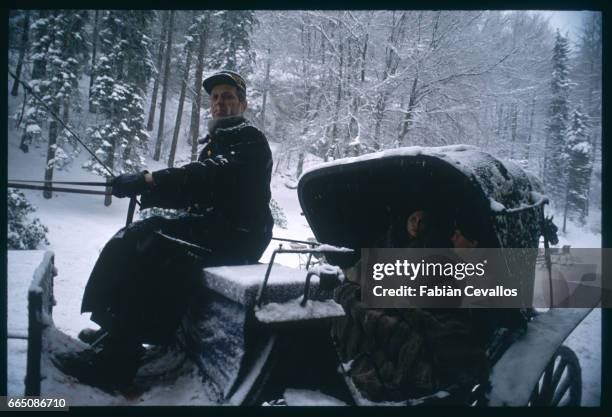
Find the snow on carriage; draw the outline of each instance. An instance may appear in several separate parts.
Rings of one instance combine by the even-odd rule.
[[[503,248],[537,248],[541,234],[547,235],[544,206],[547,201],[537,181],[514,164],[501,161],[473,147],[459,145],[435,148],[404,148],[330,162],[308,171],[301,177],[298,187],[300,204],[317,241],[326,245],[313,244],[313,249],[277,249],[268,264],[204,268],[196,303],[189,308],[177,336],[177,347],[150,347],[136,378],[137,391],[131,396],[111,395],[83,384],[61,373],[49,359],[52,354],[66,350],[85,349],[85,345],[57,330],[53,324],[53,255],[49,252],[37,272],[29,292],[29,322],[26,394],[68,397],[70,405],[105,404],[256,404],[281,398],[289,405],[373,404],[361,395],[341,366],[330,337],[331,321],[345,313],[332,299],[333,290],[343,278],[342,270],[359,260],[359,248],[372,246],[375,239],[395,220],[395,212],[420,207],[460,207],[485,221],[488,244]],[[532,319],[525,334],[504,338],[512,344],[491,346],[491,391],[470,401],[468,405],[579,405],[581,389],[581,372],[575,353],[561,344],[591,309],[553,309]],[[275,256],[286,252],[323,254],[325,262],[306,271],[274,264]],[[533,290],[536,258],[530,259],[507,259],[517,267],[516,281]],[[400,403],[410,405],[434,402],[454,394],[450,389],[426,397],[406,399]]]

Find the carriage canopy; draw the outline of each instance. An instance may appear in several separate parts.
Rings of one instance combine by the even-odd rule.
[[[321,242],[357,249],[371,247],[384,230],[413,211],[423,208],[430,211],[451,229],[454,222],[458,220],[469,222],[479,227],[482,247],[523,248],[537,248],[540,234],[540,221],[545,200],[540,182],[514,163],[500,160],[476,147],[464,145],[439,147],[407,147],[338,160],[320,165],[304,173],[298,183],[298,195],[303,212],[317,240]],[[349,266],[357,260],[359,253],[352,255],[329,254],[330,261],[343,267]]]

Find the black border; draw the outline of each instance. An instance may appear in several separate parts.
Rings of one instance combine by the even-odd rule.
[[[352,9],[357,10],[377,9],[382,10],[389,9],[436,10],[440,9],[451,10],[467,10],[471,9],[494,10],[598,10],[603,11],[608,8],[606,0],[429,0],[314,0],[297,0],[292,1],[282,0],[260,0],[256,1],[236,0],[211,1],[193,0],[175,0],[171,2],[160,0],[129,0],[125,1],[113,0],[91,0],[87,2],[76,0],[56,0],[52,2],[37,0],[7,0],[7,9],[108,9],[154,9],[159,10],[170,9],[177,10],[222,9],[281,10],[303,10],[307,9],[332,10]]]
[[[205,2],[193,0],[175,0],[171,2],[156,0],[146,2],[134,0],[122,1],[113,0],[99,1],[58,0],[51,2],[36,0],[8,0],[4,13],[5,51],[8,51],[8,10],[13,9],[42,9],[46,8],[89,9],[169,9],[184,10],[207,9],[261,9],[278,10],[321,9],[325,10],[352,9],[436,9],[460,10],[475,9],[506,10],[592,10],[601,11],[603,15],[603,74],[610,65],[610,9],[609,2],[592,0],[503,0],[489,1],[459,0],[420,0],[416,2],[395,0],[322,0],[302,1],[262,0],[255,2],[247,2],[243,0],[227,0],[220,2]],[[432,408],[415,409],[380,407],[343,408],[313,407],[195,407],[88,407],[72,408],[71,412],[104,415],[121,415],[127,412],[133,415],[174,414],[178,411],[182,415],[215,416],[263,414],[283,416],[322,415],[346,416],[363,415],[440,415],[449,414],[514,416],[518,414],[571,416],[582,415],[608,415],[612,409],[612,338],[612,309],[602,309],[602,355],[601,408],[582,407],[571,409],[482,408],[476,409],[452,408],[448,409]],[[602,114],[602,247],[612,248],[612,200],[610,190],[612,175],[610,166],[611,146],[608,136],[610,131],[610,83],[604,74],[603,79]],[[3,251],[0,258],[3,266],[0,282],[0,302],[2,306],[0,322],[0,395],[5,394],[7,387],[7,371],[6,367],[7,343],[6,333],[7,303],[2,301],[7,300],[7,252]],[[6,195],[7,166],[7,117],[2,117],[0,121],[5,140],[1,141],[0,155],[3,166],[0,172],[1,191]],[[8,83],[2,83],[2,113],[7,116]],[[6,230],[6,198],[3,198],[0,218],[2,226]],[[2,73],[8,77],[8,53],[3,53]],[[604,263],[604,277],[610,280],[612,259]]]

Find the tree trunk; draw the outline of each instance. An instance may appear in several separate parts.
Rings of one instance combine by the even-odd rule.
[[[587,100],[588,115],[590,120],[600,120],[600,115],[598,109],[598,101],[594,99],[594,93],[597,88],[598,81],[601,81],[600,77],[596,76],[598,74],[593,53],[592,52],[590,61]],[[595,132],[599,132],[600,121],[590,125],[591,130],[589,143],[591,144],[591,159],[592,163],[591,167],[597,162],[598,154],[602,149],[601,142],[601,134]],[[587,193],[586,210],[586,216],[588,216],[590,204],[592,199],[591,195],[594,190],[592,189],[591,184],[593,183],[595,170],[591,168],[589,180],[589,192]],[[598,57],[600,51],[594,52]]]
[[[391,31],[388,37],[388,41],[391,47],[385,47],[385,64],[382,76],[383,82],[396,73],[399,63],[399,58],[396,51],[396,47],[400,44],[401,39],[403,35],[406,13],[403,11],[400,18],[396,20],[396,12],[392,11],[392,18]],[[379,93],[379,97],[377,101],[374,115],[375,121],[375,131],[373,141],[373,146],[375,150],[381,149],[380,137],[384,116],[386,109],[389,91],[384,90]]]
[[[569,205],[569,181],[566,186],[565,201],[564,207],[563,222],[562,232],[565,233],[566,231],[566,226],[568,213]]]
[[[266,64],[265,75],[263,95],[262,100],[261,123],[261,128],[265,135],[265,114],[267,101],[267,97],[269,88],[270,68],[271,64],[271,50],[267,49],[268,57]]]
[[[46,56],[45,58],[33,59],[33,63],[32,70],[31,79],[42,79],[46,72]],[[49,15],[49,10],[39,10],[39,19],[46,19]],[[46,44],[45,49],[48,49],[48,44]]]
[[[355,125],[353,108],[354,104],[352,89],[350,87],[355,84],[352,77],[355,66],[355,60],[353,54],[352,41],[351,37],[348,36],[346,46],[347,55],[346,62],[346,78],[345,85],[346,87],[343,96],[348,108],[348,121],[346,125],[345,137],[342,143],[342,151],[340,157],[344,157],[348,155],[349,147],[352,137],[351,135],[353,126]],[[356,156],[351,153],[350,156]]]
[[[11,93],[12,96],[17,96],[18,94],[19,85],[20,77],[24,60],[25,55],[28,47],[28,41],[29,21],[30,11],[26,9],[23,24],[23,29],[21,41],[21,48],[19,54],[18,61],[15,72],[16,78],[14,81]]]
[[[95,10],[94,25],[92,40],[92,49],[91,66],[90,73],[89,98],[89,113],[95,113],[96,111],[95,107],[93,104],[91,99],[92,95],[93,86],[95,79],[95,67],[97,51],[97,45],[99,29],[99,24],[98,26],[99,18],[99,10]]]
[[[525,152],[525,158],[528,162],[529,161],[530,155],[530,149],[533,131],[534,121],[535,109],[536,101],[536,97],[534,94],[532,101],[531,107],[531,111],[529,125],[529,129],[526,143]]]
[[[169,17],[168,32],[164,71],[162,96],[160,108],[160,114],[155,151],[153,159],[159,162],[161,155],[161,150],[164,134],[164,127],[165,109],[168,92],[168,83],[170,68],[170,62],[172,47],[172,41],[174,17],[174,10],[171,10]]]
[[[341,40],[339,47],[339,51],[340,55],[339,60],[339,76],[337,88],[336,99],[333,122],[331,130],[330,139],[326,155],[330,156],[334,155],[334,150],[336,150],[334,159],[342,153],[337,149],[338,143],[338,129],[337,125],[339,120],[339,114],[342,96],[343,70],[343,45]],[[327,162],[327,156],[326,159]]]
[[[412,122],[413,113],[416,105],[416,99],[418,80],[418,71],[414,79],[412,86],[407,109],[405,114],[400,133],[398,139],[398,146],[403,146],[403,142],[405,137],[410,129]]]
[[[310,111],[313,87],[309,86],[310,82],[309,66],[307,65],[307,61],[310,62],[312,54],[312,41],[311,32],[309,29],[305,41],[304,30],[304,26],[302,23],[301,28],[301,35],[302,50],[306,49],[306,56],[302,55],[302,75],[305,89],[304,122],[300,140],[304,138],[309,129],[312,118]],[[300,177],[303,171],[303,165],[305,158],[306,152],[304,149],[304,141],[302,140],[298,153],[298,162],[296,166],[295,176],[296,180]],[[280,162],[278,162],[275,173],[279,170]],[[281,157],[286,152],[280,152]]]
[[[516,103],[513,103],[511,110],[511,143],[510,158],[513,159],[514,157],[514,153],[517,136],[518,113],[518,107]]]
[[[362,84],[365,80],[366,61],[368,44],[369,37],[369,33],[366,33],[364,44],[362,51],[362,63],[360,80]]]
[[[185,69],[181,86],[181,90],[180,94],[178,107],[177,111],[176,120],[170,152],[168,162],[168,167],[173,167],[178,139],[180,131],[183,108],[187,85],[191,63],[192,57],[192,48],[187,46],[187,53],[185,65]]]
[[[190,131],[191,143],[191,161],[196,161],[198,157],[197,149],[199,134],[200,114],[202,95],[202,77],[204,65],[204,55],[207,41],[208,25],[208,14],[207,14],[200,31],[199,42],[199,46],[196,65],[194,89],[196,93],[195,98],[192,102],[191,123]]]
[[[497,138],[500,143],[502,143],[503,139],[503,104],[499,104],[497,107],[497,115],[496,134]]]
[[[383,120],[386,107],[387,96],[386,92],[381,92],[377,101],[374,115],[375,121],[373,144],[374,149],[377,151],[381,149],[380,137],[382,125]]]
[[[62,121],[66,124],[70,123],[69,122],[70,112],[70,106],[71,106],[69,97],[66,97],[63,102],[63,108]]]
[[[301,175],[303,171],[303,166],[305,158],[305,153],[304,151],[300,151],[298,155],[298,161],[296,171],[296,178],[299,178]]]
[[[105,161],[107,166],[111,172],[114,172],[114,161],[116,144],[117,140],[116,136],[112,136],[109,140],[111,147],[108,153],[108,157],[106,161]],[[105,189],[107,194],[105,195],[104,206],[110,206],[112,202],[112,193],[111,195],[112,187],[106,187]],[[120,123],[121,119],[117,114],[116,106],[112,105],[110,120],[115,123]],[[113,178],[110,176],[107,177],[107,183]]]
[[[52,191],[50,190],[54,169],[54,161],[56,152],[58,131],[59,130],[58,121],[53,117],[49,125],[49,138],[46,161],[45,176],[45,186],[46,188],[43,192],[43,197],[47,199],[52,198]],[[59,114],[59,104],[56,99],[51,108],[54,114]]]
[[[162,18],[162,26],[160,36],[158,52],[157,59],[157,75],[154,79],[154,84],[151,101],[150,108],[147,125],[147,131],[152,131],[153,127],[155,114],[156,110],[157,98],[159,88],[160,78],[162,74],[162,66],[164,50],[164,46],[166,42],[167,32],[167,20],[168,12],[165,12]]]
[[[111,171],[113,171],[114,161],[114,156],[116,144],[116,138],[112,138],[110,141],[111,145],[111,148],[109,152],[109,156],[107,161],[107,165]],[[106,187],[105,189],[106,193],[104,203],[105,206],[110,206],[112,202],[112,187]],[[113,178],[107,177],[107,182]]]

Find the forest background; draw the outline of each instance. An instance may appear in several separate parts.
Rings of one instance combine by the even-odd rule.
[[[568,39],[568,32],[552,29],[546,13],[521,11],[301,11],[12,10],[9,19],[9,69],[20,81],[26,81],[45,105],[11,79],[10,94],[23,100],[9,118],[20,133],[19,148],[26,153],[38,148],[47,155],[40,173],[49,182],[57,170],[70,169],[77,159],[88,170],[106,178],[109,174],[100,160],[116,174],[143,170],[154,160],[172,167],[197,158],[197,139],[206,134],[208,98],[200,86],[203,78],[221,68],[237,70],[247,79],[249,109],[246,115],[278,146],[274,169],[298,179],[308,160],[325,161],[404,146],[474,145],[503,159],[512,160],[542,180],[563,230],[568,220],[595,233],[601,233],[601,13],[585,12],[574,40]],[[48,112],[49,108],[80,135],[97,156],[82,163],[83,148]],[[182,141],[191,152],[176,154]]]

